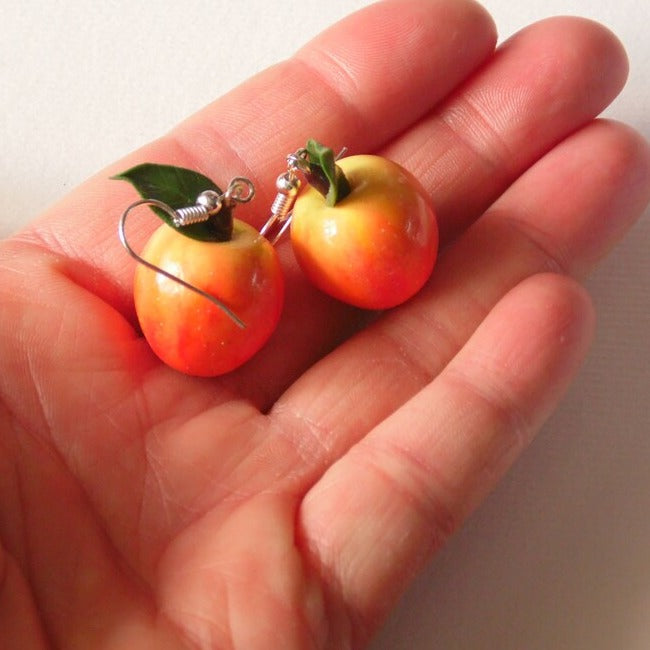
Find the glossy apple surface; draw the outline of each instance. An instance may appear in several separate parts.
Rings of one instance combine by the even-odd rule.
[[[427,194],[415,177],[396,163],[379,156],[359,155],[342,159],[337,163],[345,174],[351,187],[351,193],[332,207],[326,205],[324,197],[312,187],[307,187],[299,196],[294,207],[291,228],[291,240],[296,258],[308,278],[322,291],[344,302],[367,309],[387,309],[406,301],[420,290],[430,276],[435,263],[438,247],[438,230],[435,214]]]
[[[220,308],[205,298],[141,264],[136,271],[134,285],[135,307],[143,333],[154,352],[168,365],[184,373],[199,376],[217,376],[237,368],[253,356],[271,336],[280,317],[284,293],[283,277],[275,248],[251,226],[235,218],[232,239],[226,242],[202,242],[184,236],[166,224],[156,229],[142,252],[144,259],[218,298],[244,321],[246,328],[242,329]]]

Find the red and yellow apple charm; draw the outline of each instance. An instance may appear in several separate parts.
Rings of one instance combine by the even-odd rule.
[[[308,164],[303,170],[310,185],[296,198],[290,227],[292,246],[299,265],[313,284],[326,293],[344,302],[367,309],[386,309],[401,304],[416,294],[428,280],[436,261],[439,237],[435,213],[425,190],[414,176],[396,163],[382,157],[370,155],[357,155],[335,161],[332,150],[311,140],[306,147]]]
[[[235,179],[224,193],[207,178],[190,170],[162,165],[144,164],[115,177],[130,181],[145,199],[132,205],[122,217],[120,235],[125,248],[139,261],[134,280],[134,303],[141,329],[152,350],[169,366],[187,374],[206,377],[217,376],[231,371],[245,363],[264,345],[275,329],[281,315],[284,293],[283,273],[274,247],[255,228],[231,216],[233,205],[252,199],[252,184],[246,179]],[[139,256],[130,248],[124,235],[124,221],[129,209],[141,203],[150,205],[165,222],[152,235]],[[179,216],[184,212],[189,216],[185,224]]]

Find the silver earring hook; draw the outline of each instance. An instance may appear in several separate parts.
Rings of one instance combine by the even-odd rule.
[[[129,244],[126,236],[125,225],[128,215],[134,208],[144,205],[154,206],[162,210],[175,222],[178,218],[178,212],[165,203],[154,199],[143,199],[135,202],[128,206],[120,218],[118,231],[120,240],[126,250],[137,262],[154,271],[179,284],[189,290],[207,299],[220,309],[240,328],[245,329],[246,325],[236,313],[232,310],[222,301],[215,296],[197,287],[177,276],[148,261],[138,254]],[[233,196],[233,199],[240,202],[244,202],[251,199],[245,196],[244,200]]]
[[[287,171],[277,177],[276,182],[277,193],[270,210],[270,216],[259,232],[268,238],[272,245],[276,245],[290,226],[293,215],[293,205],[302,186],[301,176],[305,175],[309,170],[308,151],[302,148],[287,156]],[[347,153],[347,147],[343,147],[335,157],[337,161]]]

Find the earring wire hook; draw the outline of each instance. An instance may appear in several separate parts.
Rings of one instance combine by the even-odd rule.
[[[132,258],[144,266],[154,271],[179,284],[189,290],[207,299],[220,309],[240,328],[245,329],[246,325],[242,319],[222,301],[213,295],[197,287],[177,276],[148,261],[138,254],[129,244],[126,236],[125,227],[126,220],[130,212],[138,206],[147,205],[156,207],[162,210],[174,221],[177,217],[177,212],[167,204],[161,201],[154,199],[143,199],[135,202],[128,206],[120,218],[118,231],[120,240],[123,246]]]
[[[287,171],[278,176],[276,182],[277,193],[270,210],[270,216],[259,232],[268,238],[272,245],[276,245],[290,226],[293,216],[293,206],[297,196],[303,184],[301,179],[309,170],[308,152],[304,147],[287,156]],[[336,161],[346,155],[348,148],[344,146],[335,157]]]

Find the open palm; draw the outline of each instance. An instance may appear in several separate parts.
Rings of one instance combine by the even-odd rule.
[[[324,33],[290,60],[257,76],[160,139],[86,184],[34,224],[0,245],[0,648],[212,648],[225,649],[354,648],[366,642],[408,582],[496,482],[555,406],[588,346],[593,320],[589,300],[573,278],[587,273],[629,227],[648,201],[649,150],[635,133],[619,124],[594,119],[624,85],[626,59],[617,41],[601,27],[579,19],[557,18],[529,27],[495,51],[495,33],[488,15],[469,0],[388,0],[364,10]],[[211,381],[181,376],[158,362],[138,333],[129,289],[134,268],[115,236],[118,215],[134,197],[129,187],[107,180],[111,174],[144,160],[195,168],[221,183],[241,174],[254,180],[259,198],[237,215],[261,226],[286,156],[311,137],[355,153],[374,152],[393,158],[415,173],[431,194],[439,216],[444,250],[429,285],[408,304],[374,319],[324,297],[305,283],[285,242],[279,248],[287,276],[287,304],[280,327],[267,347],[238,372]],[[140,247],[152,229],[143,222],[131,243]]]

